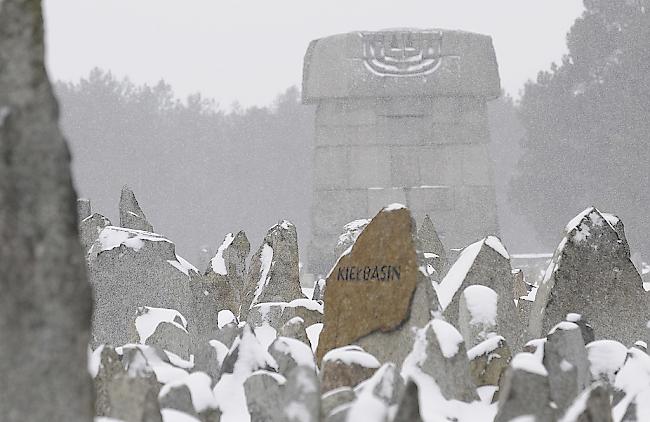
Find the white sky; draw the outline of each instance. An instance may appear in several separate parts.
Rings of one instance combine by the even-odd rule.
[[[310,40],[336,33],[397,27],[444,28],[467,30],[491,35],[494,41],[503,87],[515,96],[526,80],[534,78],[539,70],[548,68],[551,62],[559,60],[566,50],[565,36],[575,18],[583,11],[582,0],[327,0],[323,1],[299,0],[45,0],[48,49],[48,67],[54,79],[75,80],[87,75],[90,69],[96,66],[139,83],[154,83],[161,79],[171,84],[180,97],[197,91],[216,99],[226,108],[235,100],[246,106],[269,104],[278,93],[290,86],[300,84],[303,56]]]

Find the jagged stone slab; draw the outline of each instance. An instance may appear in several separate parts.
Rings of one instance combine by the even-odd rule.
[[[77,200],[77,212],[78,220],[81,221],[91,215],[91,203],[89,199],[84,198],[80,198],[78,199]]]
[[[342,387],[354,387],[363,381],[371,377],[380,366],[379,361],[372,355],[366,352],[361,348],[357,346],[345,346],[330,351],[325,355],[322,361],[320,374],[321,378],[321,390],[325,392]]]
[[[280,332],[281,336],[293,338],[302,342],[308,346],[310,346],[310,342],[306,332],[306,328],[304,320],[300,317],[294,317],[289,320],[281,327]]]
[[[420,414],[419,395],[419,390],[417,384],[410,380],[407,384],[398,406],[396,412],[393,422],[424,422]]]
[[[394,363],[386,363],[376,371],[372,377],[359,386],[356,401],[352,403],[347,416],[349,420],[366,420],[370,422],[382,422],[388,419],[390,406],[396,404],[401,393],[403,382]],[[372,413],[369,413],[369,409],[372,409]]]
[[[150,232],[154,232],[153,226],[148,221],[144,213],[140,207],[134,193],[131,188],[125,185],[121,191],[119,206],[120,224],[121,227],[125,228]]]
[[[341,256],[327,278],[325,294],[325,317],[316,357],[321,358],[331,349],[356,342],[383,362],[401,362],[414,338],[412,328],[424,326],[431,317],[431,312],[437,308],[437,301],[429,280],[420,270],[421,261],[416,250],[415,225],[409,210],[396,203],[381,210],[361,233],[351,248]],[[386,303],[392,304],[387,308]]]
[[[327,391],[321,396],[321,419],[326,420],[334,410],[342,406],[351,404],[356,399],[356,395],[353,389],[349,387],[341,387]]]
[[[77,227],[76,196],[72,183],[69,151],[58,125],[58,107],[45,70],[43,17],[41,3],[37,0],[4,0],[0,5],[0,150],[3,158],[0,162],[0,271],[2,275],[2,293],[0,297],[0,372],[1,376],[0,417],[6,422],[55,420],[68,421],[90,421],[93,415],[92,381],[85,369],[87,346],[90,336],[91,290],[87,280]]]
[[[601,384],[595,384],[586,389],[580,394],[566,411],[562,413],[562,422],[612,422],[613,420],[609,393],[606,387]]]
[[[448,268],[447,254],[446,249],[439,237],[436,231],[432,221],[428,215],[425,216],[417,234],[419,249],[423,252],[426,264],[432,266],[440,277],[444,276]]]
[[[303,366],[311,369],[316,373],[316,364],[310,347],[301,341],[287,337],[277,337],[268,348],[269,353],[275,360],[278,365],[278,372],[283,375],[287,376],[290,371],[296,367]]]
[[[577,313],[585,317],[592,325],[596,339],[614,339],[630,345],[644,336],[646,324],[650,317],[647,295],[642,286],[641,278],[629,257],[629,250],[624,239],[611,224],[606,217],[595,208],[590,207],[574,218],[566,227],[566,235],[558,246],[537,292],[528,328],[529,334],[536,337],[564,319],[568,313]]]
[[[251,307],[264,302],[290,302],[295,299],[304,298],[299,281],[299,269],[297,235],[295,226],[287,221],[282,221],[269,229],[269,230],[256,254],[252,257],[244,291],[241,313],[241,318],[245,320]]]
[[[98,213],[94,213],[80,221],[79,226],[79,234],[84,254],[87,254],[92,246],[97,242],[99,235],[104,228],[112,225],[109,219]]]
[[[326,286],[326,280],[324,279],[320,279],[316,281],[314,285],[314,289],[312,295],[312,300],[323,301],[324,299],[324,294]]]
[[[475,384],[478,387],[489,385],[498,386],[502,386],[503,377],[511,359],[511,351],[503,337],[494,335],[494,336],[485,340],[467,351],[468,357],[470,361],[470,373]]]

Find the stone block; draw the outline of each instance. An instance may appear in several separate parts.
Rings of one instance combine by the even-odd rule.
[[[321,147],[315,149],[314,156],[314,177],[313,177],[315,189],[327,189],[344,188],[348,186],[350,163],[349,158],[349,152],[347,147]]]
[[[421,145],[430,137],[432,122],[430,116],[406,115],[401,116],[378,116],[377,121],[377,132],[383,143],[394,145]]]
[[[337,190],[315,191],[314,194],[312,216],[312,228],[315,233],[321,233],[338,235],[348,222],[368,216],[368,195],[365,189],[358,190]],[[332,248],[336,245],[333,243]]]
[[[316,130],[316,147],[327,146],[369,145],[384,144],[387,142],[388,138],[381,133],[375,125],[350,125],[328,126],[317,125]]]
[[[490,154],[486,144],[473,144],[471,145],[464,145],[462,160],[462,181],[464,185],[479,186],[488,186],[492,185],[492,172]]]
[[[454,145],[438,145],[436,146],[426,146],[419,149],[418,155],[420,174],[420,185],[435,186],[444,185],[448,186],[459,185],[462,183],[462,158],[463,150],[462,146]]]
[[[367,216],[373,216],[384,207],[393,203],[398,203],[406,205],[407,201],[406,194],[406,190],[402,188],[380,188],[376,189],[372,188],[367,190],[368,202]]]
[[[391,179],[390,186],[397,187],[405,187],[418,186],[420,183],[419,158],[418,159],[419,147],[390,147],[390,162],[391,168],[390,173]]]
[[[319,103],[316,114],[316,124],[324,126],[349,126],[372,125],[376,123],[375,99],[356,99],[348,98],[346,99],[335,99],[323,101]]]
[[[377,146],[370,146],[366,147],[350,147],[349,175],[350,173],[349,186],[353,188],[384,187],[389,187],[391,182],[391,153],[389,147]]]
[[[410,208],[415,211],[418,211],[435,215],[437,211],[451,211],[453,208],[453,189],[446,186],[424,186],[407,189],[407,201]]]

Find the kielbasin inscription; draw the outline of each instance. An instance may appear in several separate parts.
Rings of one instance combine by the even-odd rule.
[[[381,281],[399,281],[401,276],[401,271],[400,266],[384,265],[378,265],[374,266],[356,266],[342,267],[338,268],[336,280],[347,281],[370,281],[374,280]]]

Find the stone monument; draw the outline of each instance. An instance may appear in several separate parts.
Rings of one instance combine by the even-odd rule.
[[[401,29],[375,32],[351,32],[312,41],[305,56],[303,82],[303,103],[317,105],[313,169],[314,191],[311,220],[313,237],[310,249],[309,264],[313,272],[325,274],[334,262],[333,251],[341,228],[350,221],[372,216],[388,203],[405,203],[419,222],[429,213],[447,248],[462,247],[488,234],[497,234],[498,228],[491,162],[488,153],[489,132],[487,114],[487,101],[500,95],[500,81],[491,37],[462,31]]]

